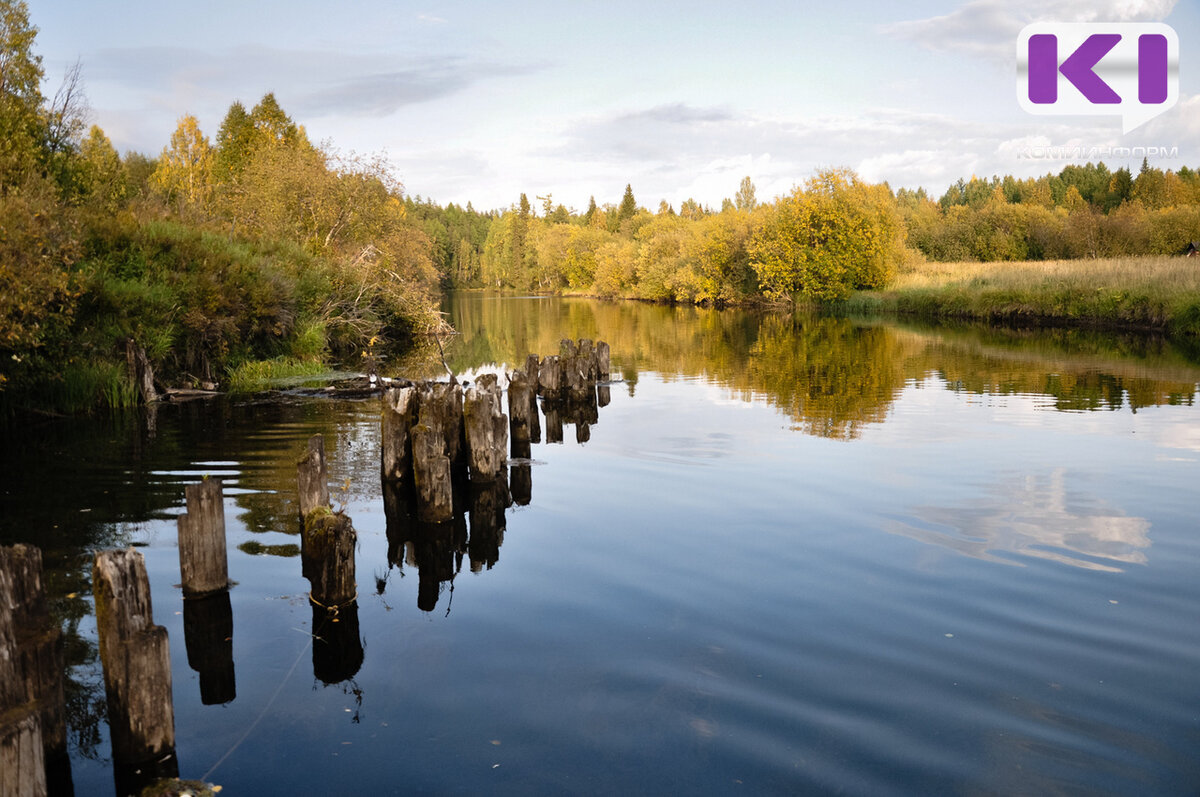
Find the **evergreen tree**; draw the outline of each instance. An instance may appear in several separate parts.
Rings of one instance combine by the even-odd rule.
[[[306,142],[301,130],[283,110],[273,94],[268,92],[251,111],[249,117],[256,135],[256,146],[267,144],[278,144],[293,145]]]
[[[214,155],[214,179],[220,182],[229,181],[240,174],[251,156],[255,132],[253,120],[240,101],[235,101],[230,107],[218,131],[216,139],[216,151]]]
[[[627,184],[623,197],[618,209],[617,216],[617,225],[633,217],[637,211],[637,207],[630,184]]]

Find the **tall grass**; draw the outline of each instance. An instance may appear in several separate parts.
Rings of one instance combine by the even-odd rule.
[[[225,387],[229,393],[246,393],[260,391],[279,381],[298,377],[313,376],[328,372],[328,366],[318,359],[299,359],[292,357],[281,357],[269,360],[261,360],[245,362],[229,370]]]
[[[1067,323],[1156,330],[1182,336],[1200,336],[1200,261],[1181,257],[1153,256],[1090,260],[1040,261],[1009,263],[985,263],[967,262],[914,264],[897,275],[885,290],[856,292],[843,306],[846,311],[914,314],[935,317],[976,318],[990,321]]]

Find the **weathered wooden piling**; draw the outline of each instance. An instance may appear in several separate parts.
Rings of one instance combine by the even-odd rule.
[[[199,597],[227,589],[229,585],[226,542],[226,531],[223,508],[222,483],[220,479],[207,478],[199,483],[187,485],[185,489],[187,511],[177,518],[182,587],[185,598]]]
[[[304,522],[304,552],[309,561],[307,572],[311,584],[310,601],[333,613],[356,600],[356,578],[355,565],[356,533],[348,516],[330,511],[327,507],[319,507],[307,515]]]
[[[143,404],[149,404],[158,401],[158,395],[154,385],[154,378],[153,371],[144,349],[131,338],[126,340],[126,350],[127,368],[130,380],[134,385]]]
[[[511,454],[515,458],[528,458],[531,454],[531,409],[536,411],[533,401],[533,388],[527,375],[523,370],[516,370],[511,373],[508,392],[508,403],[510,423]]]
[[[461,385],[457,383],[446,383],[436,382],[431,384],[428,397],[423,395],[420,412],[420,422],[440,428],[444,438],[444,449],[452,470],[465,467],[467,463],[463,423],[463,394]]]
[[[496,478],[507,459],[508,429],[507,419],[501,409],[500,394],[495,375],[485,374],[478,378],[475,384],[467,390],[464,399],[464,416],[471,480],[476,481],[488,481]]]
[[[39,713],[47,787],[52,795],[71,783],[67,746],[64,683],[63,639],[61,630],[50,615],[42,583],[42,555],[40,549],[30,545],[19,544],[8,548],[0,547],[0,569],[10,574],[8,596],[0,595],[0,612],[4,612],[3,604],[7,604],[13,621],[18,666],[26,700],[31,701]]]
[[[28,545],[0,549],[0,795],[45,795],[47,791],[44,741],[38,700],[30,694],[26,670],[27,662],[18,640],[24,609],[29,564]],[[38,586],[40,592],[40,551],[36,555],[38,567]]]
[[[579,339],[577,346],[577,357],[580,363],[579,368],[587,382],[595,382],[598,377],[599,366],[594,343],[591,339]]]
[[[198,674],[201,700],[202,705],[215,705],[229,703],[236,698],[236,683],[232,650],[233,618],[229,590],[223,590],[203,597],[185,599],[183,603],[183,623],[188,666]]]
[[[597,387],[597,399],[598,407],[604,407],[608,406],[611,400],[611,388],[607,385],[601,385]]]
[[[386,482],[399,482],[410,478],[412,471],[412,462],[410,432],[416,421],[419,408],[419,390],[414,387],[388,389],[384,395],[382,415],[381,442],[382,460],[381,467],[382,479]]]
[[[17,661],[26,698],[37,706],[40,717],[48,786],[53,794],[56,782],[62,782],[56,767],[66,767],[66,783],[70,782],[67,749],[64,686],[63,639],[61,630],[50,614],[42,582],[43,567],[41,550],[35,546],[19,544],[7,548],[0,546],[0,568],[10,575],[8,599],[0,595],[0,613],[6,610],[1,606],[6,603],[11,613],[18,655]]]
[[[595,348],[597,367],[597,376],[598,380],[609,380],[611,377],[611,354],[609,344],[603,341],[597,341]]]
[[[539,371],[538,391],[540,395],[551,397],[556,396],[563,388],[563,379],[562,364],[558,355],[549,355],[542,361]]]
[[[534,353],[527,354],[524,370],[531,386],[534,392],[537,393],[539,382],[540,360],[538,355]]]
[[[322,435],[314,435],[309,439],[307,450],[297,463],[299,508],[301,519],[307,518],[310,513],[319,507],[328,507],[330,503],[324,443]]]
[[[104,673],[113,756],[118,769],[134,767],[142,772],[167,777],[178,775],[174,752],[175,737],[169,649],[166,628],[153,624],[150,587],[142,554],[131,548],[96,552],[92,573],[92,581],[99,641],[99,651]]]
[[[421,423],[411,430],[414,480],[417,500],[418,516],[424,520],[434,522],[449,520],[453,514],[453,494],[450,459],[445,452],[445,436],[443,430]]]

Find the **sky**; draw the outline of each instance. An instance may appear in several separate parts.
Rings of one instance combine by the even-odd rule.
[[[383,154],[410,195],[482,209],[509,208],[523,193],[582,211],[590,200],[618,204],[628,183],[640,205],[655,210],[663,199],[677,208],[687,198],[717,208],[749,175],[761,201],[788,193],[820,169],[847,166],[868,181],[926,190],[935,198],[959,178],[1055,174],[1069,163],[1102,160],[1111,167],[1140,167],[1143,152],[1122,159],[1122,148],[1147,147],[1155,167],[1200,167],[1200,0],[916,0],[900,3],[883,0],[693,2],[424,0],[300,0],[169,2],[161,0],[28,0],[47,79],[43,94],[53,95],[69,65],[80,62],[92,122],[103,128],[118,150],[158,155],[183,114],[195,115],[211,140],[233,100],[250,108],[268,91],[314,141],[343,153]],[[1034,22],[1166,22],[1180,37],[1180,91],[1176,106],[1126,135],[1118,117],[1032,116],[1017,102],[1016,39],[1024,25]]]

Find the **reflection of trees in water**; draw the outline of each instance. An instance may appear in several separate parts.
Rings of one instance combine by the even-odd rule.
[[[913,522],[895,524],[890,531],[980,559],[1016,564],[1007,554],[1046,559],[1086,569],[1120,572],[1126,564],[1145,564],[1150,524],[1145,518],[1127,516],[1085,493],[1073,493],[1068,489],[1066,469],[1058,468],[1045,474],[1016,475],[992,487],[989,494],[956,506],[922,506],[909,509]]]
[[[789,414],[798,430],[821,436],[852,440],[869,424],[882,422],[905,382],[937,373],[951,389],[983,394],[1049,395],[1056,410],[1091,410],[1193,403],[1200,370],[1173,345],[1159,338],[1075,329],[1005,330],[976,325],[952,328],[855,321],[793,313],[774,313],[557,298],[523,299],[470,294],[453,297],[448,304],[451,320],[460,333],[446,351],[455,369],[486,361],[519,366],[528,352],[553,351],[562,337],[603,339],[612,346],[614,370],[622,375],[632,396],[640,372],[655,371],[663,378],[696,377],[728,387],[744,397],[765,399]]]
[[[905,384],[906,351],[902,341],[886,329],[857,326],[844,319],[770,316],[763,319],[757,340],[750,352],[749,367],[736,386],[743,391],[764,393],[772,402],[794,419],[801,430],[817,436],[850,439],[857,437],[866,424],[884,422],[893,400]]]

